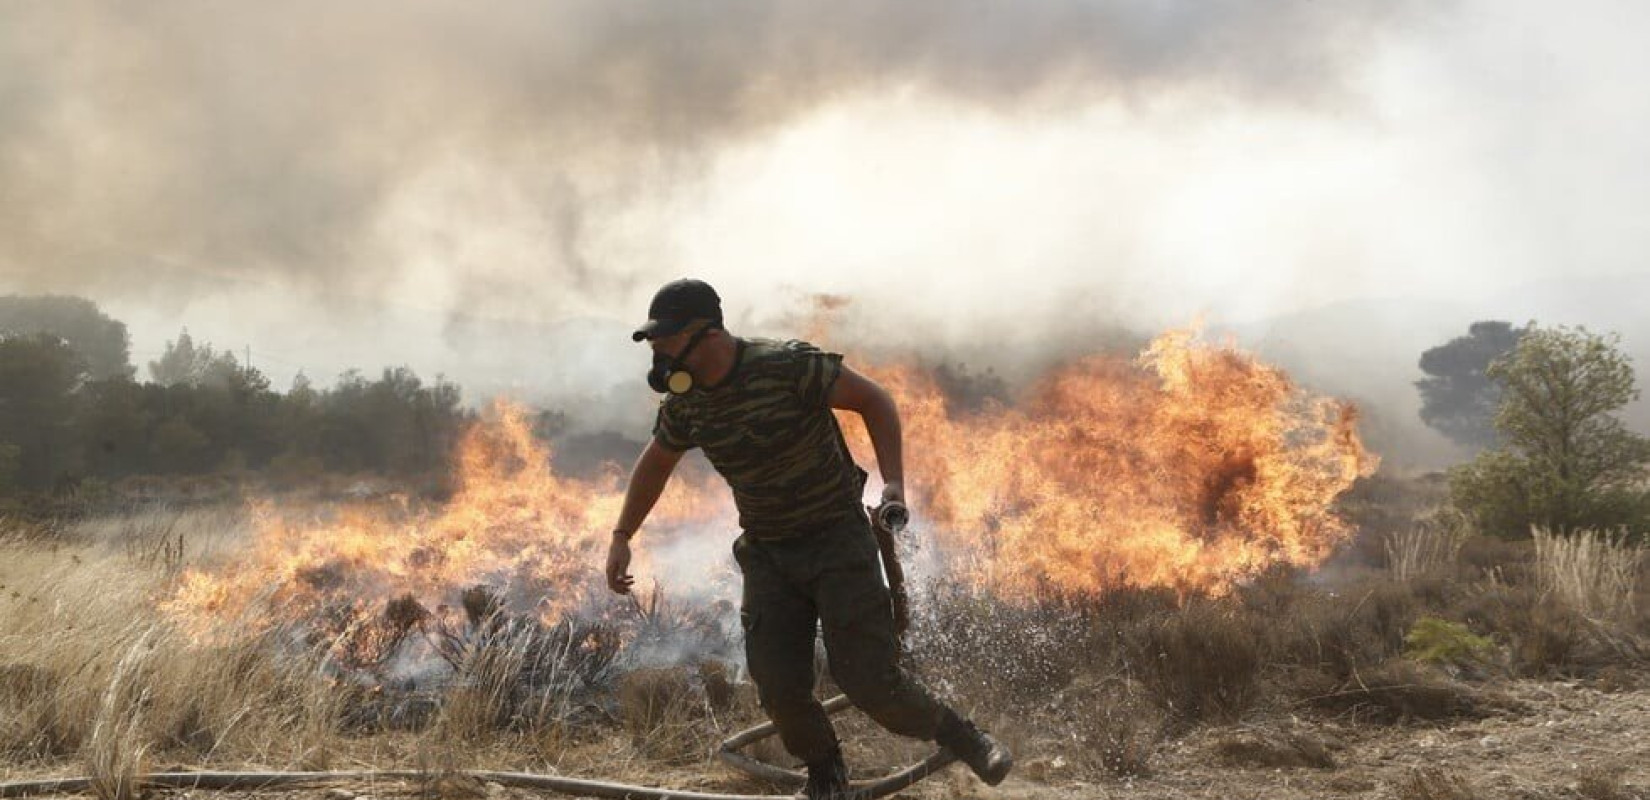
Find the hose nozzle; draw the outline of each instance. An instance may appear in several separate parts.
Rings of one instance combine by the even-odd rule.
[[[892,533],[902,532],[909,522],[909,509],[904,503],[896,501],[887,501],[875,509],[873,516],[873,521],[876,526]]]

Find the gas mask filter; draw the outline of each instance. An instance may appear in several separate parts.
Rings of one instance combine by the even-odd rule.
[[[681,395],[691,391],[694,386],[694,377],[686,367],[685,360],[701,340],[715,326],[707,324],[694,334],[678,356],[672,357],[663,353],[656,353],[653,358],[653,364],[647,375],[648,385],[657,392]]]

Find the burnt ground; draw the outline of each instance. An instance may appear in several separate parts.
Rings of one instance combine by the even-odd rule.
[[[1400,800],[1455,800],[1500,798],[1613,800],[1650,797],[1650,673],[1640,670],[1588,682],[1514,681],[1498,687],[1508,701],[1506,709],[1486,718],[1442,724],[1372,725],[1354,720],[1280,714],[1262,715],[1239,724],[1202,726],[1155,743],[1145,776],[1121,777],[1075,766],[1064,757],[1039,755],[1055,746],[1022,729],[1010,735],[1020,760],[1015,775],[1001,787],[986,787],[956,766],[900,795],[928,800],[1082,798],[1396,798]],[[427,786],[392,784],[241,793],[183,792],[156,795],[201,800],[235,797],[280,798],[284,800],[369,800],[439,796],[517,800],[542,795],[520,790],[456,782]],[[758,792],[769,790],[714,764],[661,768],[649,762],[619,757],[602,770],[569,770],[567,774],[703,791]],[[842,726],[846,749],[854,764],[887,763],[921,753],[921,749],[871,734],[862,720],[845,720]],[[3,781],[23,778],[16,770],[2,770]],[[998,720],[1004,730],[1013,730],[1012,722]]]

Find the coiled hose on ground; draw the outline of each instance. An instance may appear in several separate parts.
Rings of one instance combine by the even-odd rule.
[[[132,778],[139,787],[238,791],[326,784],[384,781],[416,781],[429,778],[430,773],[410,770],[283,772],[224,772],[213,771],[140,774]],[[533,789],[585,797],[608,798],[615,800],[773,800],[794,795],[740,795],[687,791],[543,774],[477,770],[460,772],[463,776],[508,787]],[[716,754],[720,760],[743,773],[783,786],[800,786],[806,778],[799,772],[768,764],[740,752],[743,748],[777,733],[771,722],[745,730],[723,741]],[[956,757],[942,748],[920,762],[873,781],[854,782],[853,787],[865,798],[883,797],[910,786],[955,761]],[[87,777],[64,778],[0,783],[0,798],[87,793],[93,789],[94,779]],[[846,696],[839,695],[824,703],[828,715],[852,707]]]

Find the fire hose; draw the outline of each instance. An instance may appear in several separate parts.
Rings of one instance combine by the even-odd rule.
[[[345,783],[430,780],[432,773],[413,770],[364,770],[356,771],[280,771],[268,772],[200,771],[146,773],[127,777],[133,788],[239,791]],[[697,792],[536,773],[464,770],[448,774],[503,786],[617,800],[777,800],[795,795],[746,795]],[[806,780],[801,772],[773,765],[741,752],[744,748],[778,733],[775,724],[768,722],[740,732],[722,742],[715,755],[726,765],[748,775],[785,787],[800,787]],[[902,638],[909,622],[909,601],[894,544],[894,534],[905,525],[904,506],[889,504],[871,513],[893,604],[896,630]],[[875,780],[851,783],[856,796],[868,800],[901,791],[954,762],[957,756],[941,748],[923,760]],[[89,793],[108,783],[91,777],[62,778],[0,783],[0,798]],[[838,695],[822,703],[826,713],[831,716],[853,706],[847,695]]]

